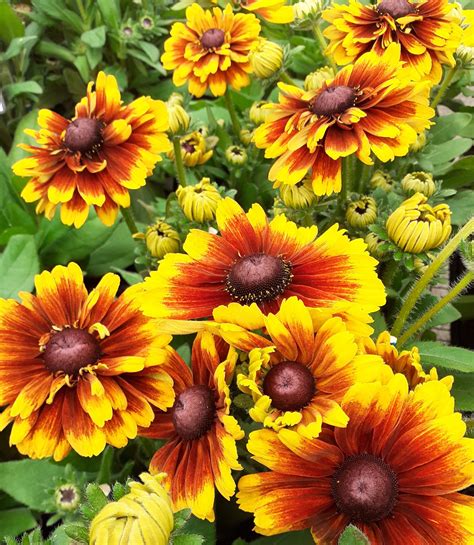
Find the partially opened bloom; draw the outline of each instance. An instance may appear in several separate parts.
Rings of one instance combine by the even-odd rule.
[[[223,11],[218,7],[205,11],[199,4],[195,3],[186,9],[186,23],[176,22],[171,29],[171,37],[166,40],[161,60],[165,69],[173,71],[173,83],[177,86],[188,84],[189,92],[197,97],[201,97],[209,87],[214,96],[222,96],[226,91],[228,85],[238,90],[250,83],[248,74],[252,71],[249,60],[249,52],[258,39],[260,31],[260,23],[253,14],[233,13],[232,7],[229,3]]]
[[[339,537],[350,522],[366,533],[371,545],[451,545],[455,543],[470,545],[474,537],[474,499],[457,492],[472,484],[473,440],[464,437],[466,426],[460,413],[454,413],[454,400],[441,382],[433,381],[422,384],[410,392],[405,376],[396,375],[387,383],[358,384],[350,388],[342,402],[342,408],[350,418],[346,428],[325,428],[318,439],[309,439],[291,430],[281,430],[278,434],[268,429],[251,432],[248,448],[256,460],[272,471],[244,476],[239,481],[238,501],[242,510],[254,513],[256,530],[266,535],[310,528],[315,542],[327,545],[337,545]]]
[[[223,199],[218,190],[211,182],[209,178],[202,178],[201,181],[194,185],[189,185],[185,187],[180,186],[176,191],[176,196],[185,216],[191,221],[202,223],[214,220],[218,203]]]
[[[104,506],[92,521],[90,529],[90,545],[168,545],[170,536],[174,525],[173,513],[170,499],[162,483],[165,478],[163,474],[152,476],[147,473],[141,473],[140,478],[144,484],[137,481],[129,482],[130,492],[115,502],[111,502]]]
[[[162,318],[188,319],[209,318],[218,306],[237,302],[241,307],[255,303],[252,308],[261,309],[264,313],[277,312],[282,300],[296,294],[307,306],[330,308],[337,303],[344,302],[369,312],[375,311],[385,303],[384,287],[375,272],[376,260],[369,256],[361,239],[351,241],[335,224],[317,238],[317,227],[298,227],[281,214],[269,221],[261,207],[255,203],[246,215],[237,202],[227,197],[218,203],[216,219],[220,235],[192,229],[183,246],[185,254],[167,254],[157,270],[141,284],[133,287],[143,309],[147,314]],[[239,318],[237,309],[234,318]]]
[[[173,378],[176,400],[172,409],[167,412],[157,411],[154,422],[148,429],[141,430],[141,434],[152,438],[167,439],[167,443],[156,452],[150,464],[150,471],[154,473],[163,471],[167,474],[165,484],[170,493],[175,511],[188,508],[198,517],[214,521],[214,509],[215,487],[227,500],[235,493],[235,484],[231,471],[241,469],[237,457],[236,439],[241,439],[244,435],[237,422],[230,414],[229,385],[232,379],[238,353],[221,339],[205,331],[197,335],[192,348],[192,371],[172,348],[168,348],[164,366]]]
[[[312,183],[309,177],[306,177],[305,179],[293,185],[275,183],[275,185],[279,190],[281,199],[286,206],[291,208],[300,209],[309,207],[317,199],[312,189]]]
[[[375,222],[377,217],[377,208],[375,200],[371,197],[367,196],[363,196],[359,199],[349,204],[346,211],[346,219],[351,226],[357,228],[365,228]]]
[[[184,165],[191,167],[204,164],[213,156],[213,149],[208,149],[208,145],[205,136],[199,131],[194,131],[180,138],[181,155]],[[167,156],[174,161],[174,149],[170,149]]]
[[[283,50],[280,45],[265,38],[259,38],[255,45],[253,47],[250,52],[249,57],[253,72],[258,78],[267,79],[271,77],[282,67],[283,59]]]
[[[51,220],[58,205],[61,210],[61,222],[80,228],[87,219],[89,208],[92,204],[101,220],[105,225],[113,225],[120,207],[130,207],[130,189],[137,189],[145,185],[146,179],[152,172],[157,162],[161,160],[160,153],[168,151],[171,145],[166,134],[168,127],[168,114],[164,102],[141,96],[126,106],[122,104],[116,77],[99,72],[95,83],[89,83],[86,96],[76,107],[74,119],[69,120],[54,112],[44,109],[40,110],[38,116],[39,131],[25,131],[36,140],[37,146],[21,144],[22,148],[31,153],[30,157],[22,159],[13,165],[14,174],[30,178],[21,194],[26,203],[38,201],[36,212],[45,214]]]
[[[356,383],[374,380],[382,365],[382,359],[376,355],[360,355],[354,334],[348,331],[341,317],[330,318],[316,328],[310,312],[298,298],[292,297],[283,302],[279,311],[264,318],[264,326],[272,345],[250,350],[248,374],[238,374],[237,383],[242,391],[252,396],[255,405],[248,411],[253,420],[277,431],[288,426],[308,437],[318,437],[323,423],[344,428],[349,420],[339,404],[349,387]]]
[[[127,291],[115,300],[120,281],[119,275],[106,274],[95,288],[88,295],[79,265],[71,263],[67,267],[57,266],[51,272],[45,271],[35,277],[36,295],[20,293],[22,302],[0,299],[0,406],[7,406],[0,415],[0,430],[13,422],[9,441],[22,453],[32,458],[53,456],[55,460],[62,460],[72,448],[82,456],[99,455],[107,444],[120,448],[137,435],[137,426],[149,426],[153,419],[153,406],[162,409],[172,406],[174,399],[172,380],[159,364],[171,337],[157,332],[155,323],[144,316],[130,299]]]
[[[430,173],[422,171],[414,172],[405,175],[401,182],[401,186],[404,192],[410,195],[417,192],[421,193],[427,197],[427,198],[431,197],[436,190],[436,185],[433,179],[433,175]]]
[[[241,0],[240,5],[246,10],[257,14],[267,21],[278,24],[284,24],[293,22],[294,18],[294,13],[292,5],[287,5],[287,0]]]
[[[451,4],[446,0],[423,0],[419,2],[407,0],[383,0],[375,4],[364,5],[357,0],[349,0],[349,4],[334,4],[327,10],[323,12],[323,16],[331,25],[323,32],[330,42],[327,52],[338,64],[343,65],[354,62],[363,54],[371,50],[380,56],[393,42],[401,44],[401,60],[405,62],[412,79],[429,79],[433,83],[438,83],[442,75],[442,65],[454,66],[455,60],[453,55],[460,43],[462,30],[454,9],[456,4]]]
[[[451,232],[451,212],[449,206],[443,203],[433,207],[427,203],[427,197],[421,193],[416,193],[406,200],[391,214],[386,223],[387,231],[390,238],[403,251],[411,253],[422,253],[441,246],[448,238]]]
[[[178,232],[165,222],[160,220],[148,227],[145,233],[135,235],[135,238],[144,238],[148,250],[153,258],[162,259],[167,253],[174,252],[178,252],[180,247],[180,238]]]
[[[389,331],[383,331],[375,341],[368,337],[359,338],[359,344],[361,352],[367,354],[379,355],[388,366],[392,369],[394,373],[400,373],[405,376],[411,390],[421,383],[432,380],[438,380],[437,370],[433,367],[427,374],[423,369],[418,348],[414,347],[409,350],[404,350],[400,352],[392,343]],[[451,390],[453,382],[453,376],[447,376],[440,380]]]
[[[314,191],[317,195],[328,195],[341,190],[341,158],[354,154],[365,164],[373,165],[373,156],[383,162],[391,161],[396,157],[406,155],[417,134],[429,127],[434,111],[428,106],[429,82],[412,83],[400,62],[400,47],[393,43],[382,55],[372,52],[363,55],[355,63],[344,68],[332,80],[326,80],[321,87],[307,91],[291,85],[280,83],[279,103],[270,105],[266,122],[256,129],[254,139],[257,147],[265,149],[265,156],[276,160],[270,169],[268,177],[270,181],[293,185],[302,180],[308,173],[311,177]]]

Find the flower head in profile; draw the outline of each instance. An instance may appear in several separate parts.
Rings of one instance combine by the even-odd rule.
[[[253,72],[259,79],[267,79],[272,77],[275,73],[279,71],[283,63],[283,49],[280,45],[265,38],[259,38],[258,40],[251,50],[249,57]]]
[[[357,384],[351,387],[342,401],[342,408],[350,419],[346,428],[324,428],[318,439],[309,439],[291,430],[282,429],[278,434],[268,429],[251,432],[248,449],[256,460],[272,471],[243,476],[239,482],[238,499],[241,509],[254,513],[256,531],[266,535],[310,528],[315,542],[327,545],[337,545],[341,534],[349,523],[356,525],[367,537],[371,545],[400,545],[430,543],[438,545],[467,544],[473,540],[474,499],[458,492],[472,484],[473,440],[464,437],[466,426],[460,413],[454,413],[454,401],[445,385],[437,381],[427,382],[410,391],[405,376],[397,374],[386,383]]]
[[[21,453],[33,458],[53,457],[60,461],[73,449],[82,456],[94,456],[100,454],[107,444],[120,448],[137,435],[137,426],[147,427],[153,420],[153,406],[163,410],[173,405],[174,395],[171,379],[160,364],[171,336],[157,333],[155,323],[144,315],[130,299],[127,291],[115,299],[120,281],[119,276],[111,273],[104,276],[95,289],[88,293],[84,285],[81,269],[72,262],[67,267],[57,266],[51,272],[45,271],[35,278],[36,295],[20,293],[22,302],[0,299],[0,406],[6,406],[0,416],[0,430],[12,422],[10,441]]]
[[[355,63],[344,68],[331,81],[327,79],[321,87],[307,91],[291,85],[280,83],[279,103],[271,105],[266,122],[256,129],[254,139],[257,147],[265,149],[265,157],[277,160],[273,163],[268,176],[270,181],[294,185],[310,174],[315,195],[328,195],[341,190],[341,158],[355,154],[359,160],[368,165],[373,164],[373,156],[384,163],[407,154],[410,146],[417,139],[417,134],[429,127],[434,111],[428,105],[429,82],[412,83],[400,60],[400,47],[394,43],[381,54],[370,52],[358,58]]]
[[[178,252],[180,247],[180,238],[178,232],[165,222],[160,220],[148,227],[145,233],[136,234],[134,238],[144,239],[148,250],[153,258],[162,259],[167,253],[174,252]]]
[[[194,185],[189,185],[185,187],[180,186],[176,191],[176,195],[179,203],[185,215],[190,221],[194,221],[200,223],[211,221],[215,218],[216,211],[218,204],[222,199],[222,197],[218,190],[211,182],[209,178],[205,177],[201,181]]]
[[[312,189],[312,183],[309,177],[307,177],[294,185],[290,185],[282,183],[281,184],[277,182],[275,185],[279,190],[281,199],[286,206],[291,208],[300,209],[306,208],[312,205],[316,199],[316,197]]]
[[[215,487],[227,500],[235,493],[235,484],[231,470],[242,469],[237,458],[236,440],[245,436],[237,422],[230,414],[229,385],[232,379],[238,353],[220,338],[206,331],[197,335],[192,348],[192,371],[170,346],[167,352],[164,367],[173,378],[176,400],[172,409],[167,412],[156,411],[155,420],[148,429],[141,430],[141,434],[152,438],[167,439],[166,443],[153,456],[150,466],[151,473],[163,472],[167,474],[164,483],[170,494],[175,512],[187,507],[198,517],[214,521],[214,509]]]
[[[197,97],[202,97],[208,88],[214,96],[223,96],[228,86],[238,90],[250,83],[249,74],[252,70],[249,60],[249,53],[260,35],[260,23],[253,14],[233,13],[232,7],[229,3],[224,10],[216,7],[211,10],[204,10],[198,3],[194,3],[186,9],[186,21],[173,24],[170,37],[166,40],[161,60],[165,69],[173,71],[173,83],[177,86],[188,84],[189,92]]]
[[[339,66],[354,62],[363,54],[371,50],[380,56],[391,43],[399,43],[401,47],[401,60],[405,62],[407,69],[413,79],[427,79],[434,83],[438,83],[442,77],[442,65],[455,66],[454,54],[461,40],[462,30],[454,10],[456,4],[451,4],[446,0],[423,0],[418,2],[409,0],[382,0],[374,4],[365,5],[356,0],[349,0],[349,4],[333,4],[330,8],[323,12],[323,16],[331,25],[323,32],[330,42],[327,52]]]
[[[417,192],[421,193],[428,198],[431,197],[436,190],[436,185],[434,181],[432,173],[421,171],[417,171],[405,175],[401,182],[401,186],[404,192],[410,195]]]
[[[267,345],[250,351],[248,373],[238,375],[237,384],[242,391],[252,396],[255,405],[248,412],[254,420],[277,431],[285,427],[290,427],[308,437],[318,437],[323,423],[344,428],[349,420],[339,404],[349,387],[356,383],[375,380],[383,362],[377,355],[358,355],[358,347],[353,333],[349,332],[341,317],[330,318],[318,327],[313,321],[311,313],[295,296],[283,302],[277,314],[270,314],[264,318],[264,327],[270,339]]]
[[[183,246],[185,254],[168,254],[160,264],[158,270],[150,275],[143,284],[132,287],[143,311],[156,317],[185,320],[211,317],[217,307],[234,303],[234,319],[238,319],[239,313],[276,313],[282,300],[294,295],[301,299],[307,306],[329,308],[341,302],[374,313],[385,301],[384,287],[375,272],[376,260],[369,256],[361,239],[351,240],[335,224],[317,238],[317,227],[298,227],[281,214],[269,221],[264,211],[258,204],[254,204],[247,214],[234,199],[226,198],[219,202],[216,213],[216,219],[220,234],[214,234],[199,230],[191,230]]]
[[[348,206],[346,212],[346,219],[351,227],[362,229],[374,223],[377,218],[377,208],[375,200],[369,196],[363,196],[356,201],[351,202]]]
[[[427,203],[427,197],[421,193],[416,193],[406,200],[391,214],[386,223],[387,231],[390,238],[399,248],[408,253],[422,253],[440,247],[448,238],[451,232],[451,210],[447,204],[440,204],[433,207]]]
[[[250,12],[255,13],[271,23],[280,24],[292,23],[294,19],[294,13],[292,5],[287,5],[287,0],[241,0],[240,4],[243,9]]]
[[[205,164],[213,155],[213,150],[208,148],[208,142],[201,132],[197,130],[185,135],[180,138],[181,154],[184,165],[188,167]],[[174,150],[170,149],[167,156],[171,159],[174,159]]]
[[[147,473],[143,473],[139,476],[142,482],[135,481],[128,483],[131,491],[117,501],[106,504],[94,518],[90,528],[90,545],[114,545],[118,544],[143,545],[168,545],[170,536],[174,525],[173,511],[170,499],[162,483],[166,477],[163,473],[153,476]]]
[[[112,225],[116,219],[119,207],[130,207],[130,189],[137,189],[145,185],[146,179],[152,172],[157,162],[161,160],[160,153],[169,151],[171,145],[166,134],[168,127],[168,114],[164,102],[146,97],[141,97],[126,105],[122,104],[120,92],[115,77],[99,72],[95,83],[89,83],[86,96],[76,105],[75,118],[69,120],[54,112],[44,109],[40,110],[38,116],[39,131],[29,130],[25,132],[36,140],[36,146],[21,144],[22,148],[32,154],[13,165],[14,174],[30,178],[21,194],[26,202],[38,202],[35,212],[44,214],[50,220],[59,206],[61,222],[80,228],[87,219],[89,207],[93,205],[101,221],[107,225]]]
[[[407,379],[410,389],[414,389],[419,384],[432,380],[438,380],[438,376],[436,368],[432,368],[428,374],[423,369],[418,348],[414,347],[409,350],[404,350],[400,352],[391,342],[390,332],[384,330],[378,337],[375,342],[369,337],[363,337],[358,340],[361,352],[366,354],[379,355],[383,360],[394,372],[403,374]],[[440,380],[451,390],[453,382],[453,376],[447,376]]]

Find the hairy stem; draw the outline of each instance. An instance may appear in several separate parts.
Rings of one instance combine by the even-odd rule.
[[[332,57],[326,55],[325,51],[328,45],[319,25],[317,21],[312,26],[313,33],[316,39],[320,46],[322,52],[326,59],[328,63],[333,69],[336,73],[338,69],[337,66],[332,58]]]
[[[125,221],[132,236],[139,232],[139,231],[135,222],[132,211],[130,207],[126,208],[121,207],[120,210],[123,217]]]
[[[177,136],[173,136],[174,160],[176,169],[177,178],[180,186],[184,187],[187,185],[185,169],[182,157],[180,138]]]

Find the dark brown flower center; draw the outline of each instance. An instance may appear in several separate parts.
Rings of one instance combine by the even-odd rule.
[[[78,118],[69,124],[66,130],[64,142],[66,147],[73,152],[90,153],[99,150],[103,142],[102,135],[103,123],[96,119],[86,118]]]
[[[327,88],[310,102],[309,107],[314,114],[322,116],[328,116],[342,113],[350,107],[354,105],[356,94],[354,88],[347,86],[341,85]]]
[[[62,503],[70,503],[74,502],[77,498],[77,494],[74,488],[64,486],[59,489],[60,501]]]
[[[175,430],[180,437],[186,441],[198,439],[207,433],[211,428],[216,416],[216,406],[214,393],[208,386],[202,385],[197,385],[184,390],[177,398],[172,410],[172,418]]]
[[[396,19],[407,15],[416,11],[416,7],[406,0],[382,0],[378,5],[376,9],[381,14],[387,14]]]
[[[46,368],[52,372],[62,371],[66,374],[73,375],[77,374],[81,368],[96,363],[101,355],[100,345],[93,335],[82,329],[70,328],[66,328],[53,334],[46,346],[42,356]]]
[[[184,151],[188,153],[194,153],[196,148],[194,144],[190,142],[186,141],[184,141],[181,145]]]
[[[230,270],[226,279],[226,289],[233,299],[243,304],[247,304],[271,301],[283,293],[290,283],[292,278],[291,272],[292,268],[291,264],[280,257],[271,256],[263,253],[259,253],[242,257],[235,262]]]
[[[208,49],[218,48],[224,43],[225,39],[225,33],[220,29],[216,28],[212,28],[204,32],[200,39],[201,44],[203,48]]]
[[[379,457],[368,454],[362,454],[348,457],[333,476],[332,485],[332,493],[338,510],[350,517],[354,521],[369,523],[381,520],[390,515],[397,501],[398,493],[397,477],[391,468]]]
[[[263,382],[263,392],[270,397],[272,401],[272,406],[283,411],[295,411],[300,410],[306,406],[312,399],[316,391],[315,380],[310,370],[304,365],[300,363],[292,361],[283,361],[272,367],[266,375]]]

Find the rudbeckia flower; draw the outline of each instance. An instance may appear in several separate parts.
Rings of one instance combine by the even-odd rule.
[[[206,177],[200,180],[197,184],[184,187],[180,186],[176,191],[176,195],[180,206],[187,218],[191,221],[202,223],[214,220],[218,203],[223,199],[217,188],[212,184],[210,179]]]
[[[375,200],[371,197],[367,196],[363,196],[356,201],[351,202],[347,207],[346,214],[346,219],[350,226],[361,229],[365,228],[375,222],[377,218],[377,208]]]
[[[159,266],[143,283],[132,286],[144,312],[155,317],[185,320],[211,317],[217,307],[235,302],[234,319],[238,319],[240,313],[262,310],[265,314],[277,312],[282,299],[295,295],[308,306],[328,308],[342,302],[369,312],[374,312],[385,303],[384,287],[375,272],[376,260],[369,256],[361,239],[351,241],[335,224],[317,238],[317,227],[298,227],[281,214],[269,221],[259,204],[254,204],[247,214],[234,199],[226,198],[219,202],[215,218],[221,235],[192,229],[183,246],[185,254],[167,254]]]
[[[174,399],[172,380],[159,364],[171,337],[157,333],[155,323],[144,316],[129,298],[127,291],[115,300],[120,281],[119,275],[108,273],[89,294],[84,285],[81,269],[73,262],[66,267],[57,266],[51,272],[45,271],[35,278],[36,295],[20,293],[22,302],[0,299],[0,406],[7,406],[0,415],[0,431],[13,421],[9,443],[31,459],[51,456],[60,461],[73,449],[82,456],[99,455],[107,444],[120,448],[137,435],[137,426],[149,426],[153,419],[153,406],[163,410],[173,405]]]
[[[401,44],[401,60],[405,62],[412,79],[429,79],[434,84],[440,81],[442,74],[442,65],[455,66],[454,54],[461,41],[462,29],[455,11],[455,4],[451,4],[446,0],[423,0],[419,2],[407,0],[383,0],[371,5],[365,5],[356,0],[349,0],[349,4],[334,4],[327,10],[323,12],[323,18],[330,22],[330,26],[323,32],[330,42],[327,52],[339,66],[354,62],[364,53],[372,50],[379,55],[393,42]]]
[[[327,545],[337,545],[339,537],[349,523],[356,525],[368,538],[372,545],[471,544],[473,539],[474,498],[456,492],[473,484],[472,462],[473,456],[472,439],[464,438],[466,427],[461,415],[454,412],[454,401],[445,385],[434,381],[419,385],[411,392],[404,375],[396,375],[387,383],[358,384],[352,387],[343,398],[342,407],[349,417],[347,428],[325,428],[318,439],[309,439],[291,430],[281,430],[278,434],[268,429],[251,432],[248,449],[256,460],[272,471],[243,476],[239,482],[238,500],[242,509],[254,513],[256,530],[266,536],[310,527],[315,542]]]
[[[180,247],[180,238],[178,232],[165,222],[160,220],[148,227],[145,233],[138,233],[133,237],[139,239],[144,239],[148,250],[151,256],[158,259],[163,258],[167,253],[174,252],[178,252]]]
[[[208,148],[206,138],[198,131],[194,131],[180,138],[181,154],[184,165],[192,167],[206,163],[213,155],[213,150]],[[174,161],[174,149],[170,149],[167,156]]]
[[[361,353],[377,355],[381,356],[386,365],[392,369],[394,373],[400,373],[405,376],[411,389],[421,383],[432,380],[438,380],[437,370],[433,367],[427,374],[423,369],[418,348],[414,347],[409,350],[404,350],[400,352],[391,342],[390,332],[384,331],[378,337],[375,341],[368,337],[363,337],[359,339],[359,344]],[[451,390],[453,382],[453,376],[447,376],[440,380]]]
[[[293,22],[294,18],[293,6],[287,4],[286,0],[241,0],[240,4],[243,9],[256,13],[264,19],[270,22],[278,24],[284,24]]]
[[[361,162],[369,165],[373,164],[372,154],[382,162],[392,161],[395,157],[407,155],[410,146],[416,139],[418,134],[431,125],[429,120],[434,114],[434,110],[428,106],[429,82],[412,83],[400,62],[400,47],[393,43],[382,55],[372,52],[363,55],[355,63],[344,68],[331,81],[327,79],[321,87],[307,91],[291,85],[280,83],[279,103],[270,105],[267,121],[256,129],[254,139],[257,147],[265,149],[266,158],[278,158],[271,167],[268,177],[270,181],[294,185],[310,173],[315,195],[328,195],[341,190],[341,159],[354,153]]]
[[[37,202],[36,213],[44,213],[51,220],[58,205],[61,210],[61,222],[80,228],[88,218],[89,206],[93,205],[101,221],[110,227],[116,219],[119,207],[130,207],[130,189],[137,189],[145,185],[146,179],[152,172],[157,162],[161,160],[160,154],[172,148],[165,133],[168,128],[168,114],[164,102],[142,96],[126,106],[122,104],[119,88],[115,77],[100,72],[95,83],[89,83],[86,96],[76,107],[74,119],[69,120],[54,112],[44,109],[40,110],[38,116],[39,131],[28,130],[24,131],[36,140],[37,146],[21,144],[20,147],[31,153],[30,157],[22,159],[13,165],[14,174],[30,178],[21,195],[26,202]]]
[[[254,406],[248,411],[253,420],[277,431],[285,427],[289,427],[308,437],[318,437],[323,423],[344,428],[349,420],[339,404],[349,387],[356,383],[375,380],[383,364],[381,358],[376,355],[359,355],[355,336],[348,331],[342,319],[338,317],[330,318],[318,327],[314,325],[310,311],[297,298],[293,297],[283,302],[277,314],[270,314],[264,318],[264,328],[270,338],[270,346],[251,350],[249,354],[248,374],[238,374],[237,383],[242,392],[252,395]]]
[[[245,436],[237,422],[230,414],[229,385],[232,379],[238,353],[221,339],[206,331],[197,335],[192,348],[192,371],[172,348],[168,348],[164,367],[173,378],[176,400],[172,409],[167,412],[157,411],[154,422],[148,429],[141,430],[140,434],[152,438],[167,439],[167,443],[158,450],[153,457],[150,466],[151,473],[163,472],[167,474],[164,484],[170,492],[175,512],[185,508],[190,508],[195,516],[213,521],[215,517],[214,512],[215,487],[228,500],[235,492],[235,483],[230,470],[242,469],[237,458],[236,440]]]
[[[249,60],[249,53],[259,37],[260,23],[253,14],[233,13],[232,7],[229,3],[223,11],[218,7],[205,11],[199,4],[195,3],[186,9],[186,23],[176,22],[171,29],[171,37],[166,40],[161,60],[165,69],[173,71],[173,83],[177,86],[188,84],[189,92],[197,97],[201,97],[209,87],[214,96],[223,96],[228,86],[238,90],[248,85],[250,81],[248,75],[252,70]]]

